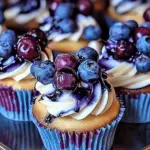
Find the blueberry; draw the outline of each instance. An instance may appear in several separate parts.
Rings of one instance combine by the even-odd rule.
[[[140,27],[145,27],[150,29],[150,22],[145,22],[141,24]]]
[[[139,38],[136,44],[136,46],[139,52],[146,55],[150,56],[150,36],[144,36],[140,38]]]
[[[137,70],[142,73],[145,73],[150,71],[150,57],[143,55],[139,55],[141,56],[137,57],[135,62]]]
[[[1,10],[0,13],[0,24],[3,24],[5,20],[4,18],[4,14]]]
[[[145,20],[146,21],[150,21],[150,7],[148,7],[145,11],[143,15],[143,16]]]
[[[4,0],[0,0],[0,11],[4,11],[6,7],[6,2],[5,4]]]
[[[57,88],[63,90],[74,90],[77,86],[78,82],[78,78],[76,73],[72,68],[66,67],[64,68],[62,68],[58,71],[56,73],[54,77],[54,82]]]
[[[96,50],[90,47],[87,46],[80,49],[80,50],[76,52],[76,56],[78,57],[80,61],[83,61],[89,59],[96,61],[97,61],[98,57],[98,54]]]
[[[4,31],[1,36],[0,39],[0,40],[7,41],[8,41],[13,45],[17,43],[17,38],[16,34],[13,30],[7,29],[9,30]]]
[[[110,39],[115,40],[116,41],[129,39],[131,32],[130,26],[129,28],[128,25],[124,24],[120,22],[114,24],[113,25],[110,29],[109,33]]]
[[[55,16],[62,19],[70,18],[73,14],[74,13],[74,9],[72,4],[68,2],[69,3],[63,3],[59,4],[55,12]]]
[[[85,82],[87,83],[89,82],[93,82],[98,80],[100,75],[100,70],[99,66],[95,61],[91,60],[87,60],[83,62],[79,65],[78,70],[78,74],[81,79]]]
[[[37,61],[35,61],[31,67],[31,74],[40,82],[45,85],[50,84],[53,80],[53,79],[55,72],[55,67],[53,63],[49,60],[47,60],[43,62]]]
[[[138,23],[136,21],[132,20],[129,20],[124,23],[133,30],[134,29],[137,27],[138,27]]]
[[[17,45],[17,50],[18,56],[28,61],[32,61],[40,57],[41,46],[40,46],[38,41],[34,38],[32,37],[31,37],[26,36],[22,37],[18,40]]]
[[[63,33],[71,33],[75,31],[76,29],[76,25],[74,21],[70,19],[66,19],[62,20],[60,23],[59,21],[59,26]]]
[[[100,27],[98,26],[91,25],[87,27],[84,29],[84,30],[83,34],[85,39],[89,40],[89,41],[93,40],[97,40],[100,39],[101,35],[102,35],[102,31]]]
[[[145,36],[150,36],[150,29],[146,27],[139,27],[135,29],[134,32],[134,39],[137,41],[140,37]]]
[[[11,55],[12,51],[12,48],[13,50],[11,43],[10,45],[9,41],[0,41],[0,57],[1,57],[5,59],[6,59]]]
[[[59,70],[62,68],[67,67],[71,67],[72,69],[76,69],[78,66],[78,61],[76,57],[72,54],[60,54],[56,57],[55,61],[55,65],[58,71]]]

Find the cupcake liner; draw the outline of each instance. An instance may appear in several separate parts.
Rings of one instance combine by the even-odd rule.
[[[22,90],[13,90],[13,88],[12,87],[8,87],[0,85],[0,113],[5,117],[12,120],[21,121],[31,121],[30,118],[29,112],[29,108],[31,104],[33,97],[37,95],[37,93],[36,91]]]
[[[126,109],[125,113],[122,119],[122,122],[129,123],[145,123],[150,122],[150,94],[148,93],[144,94],[133,94],[135,95],[127,94],[120,94],[120,100],[121,98],[124,102],[126,107]]]
[[[124,113],[125,108],[124,107],[122,102],[120,102],[121,106],[120,111],[116,119],[112,121],[112,123],[106,125],[106,127],[103,127],[94,131],[84,133],[80,133],[80,134],[75,132],[71,133],[67,132],[62,132],[55,129],[56,130],[50,131],[49,129],[45,129],[44,127],[39,124],[32,114],[32,108],[30,108],[30,112],[32,121],[34,122],[40,134],[44,145],[47,150],[59,150],[57,149],[64,150],[109,150],[112,146],[116,129]]]
[[[43,145],[39,134],[35,126],[32,122],[23,122],[13,121],[3,117],[4,116],[0,116],[1,123],[0,126],[0,134],[1,132],[0,140],[3,144],[7,145],[10,149],[15,150],[35,150],[42,149]]]

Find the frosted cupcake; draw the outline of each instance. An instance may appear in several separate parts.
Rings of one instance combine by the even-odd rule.
[[[119,21],[120,21],[124,22],[128,20],[132,20],[132,19],[138,22],[139,23],[143,23],[144,19],[143,18],[143,14],[146,9],[150,6],[149,0],[133,0],[135,1],[131,0],[111,0],[110,2],[110,6],[108,10],[108,12],[109,16]]]
[[[103,48],[99,63],[106,71],[108,75],[108,79],[116,89],[117,94],[123,99],[126,105],[126,110],[123,119],[124,122],[133,123],[141,123],[150,122],[150,118],[149,114],[150,108],[150,86],[149,88],[150,82],[150,54],[150,27],[148,22],[144,23],[139,26],[135,21],[131,20],[124,23],[117,23],[112,26],[109,32],[109,39],[106,44]]]
[[[29,121],[30,119],[28,110],[30,104],[37,92],[34,91],[34,84],[36,83],[36,79],[32,76],[30,72],[30,68],[33,62],[33,61],[38,60],[44,61],[48,59],[52,56],[49,49],[48,53],[47,53],[43,51],[45,47],[46,41],[47,40],[45,35],[44,32],[38,29],[35,29],[30,31],[17,39],[15,32],[11,30],[7,30],[3,32],[0,36],[0,113],[7,118],[14,120],[21,121]]]
[[[47,33],[47,34],[49,41],[48,47],[53,50],[55,50],[63,52],[74,52],[83,47],[88,45],[88,46],[92,47],[98,51],[101,49],[101,42],[100,44],[99,40],[101,37],[102,31],[100,27],[98,25],[96,21],[91,15],[91,14],[93,10],[93,5],[91,1],[87,1],[83,0],[82,1],[74,2],[75,1],[69,2],[54,2],[50,3],[50,16],[45,17],[40,20],[40,29]],[[53,8],[53,7],[55,3],[55,8]]]
[[[36,100],[30,111],[33,121],[37,127],[43,141],[45,148],[49,150],[52,149],[56,150],[61,149],[67,150],[68,149],[75,149],[79,150],[86,149],[97,149],[101,150],[102,149],[109,150],[112,145],[116,129],[119,122],[122,117],[124,110],[121,102],[120,105],[115,93],[114,88],[107,82],[106,78],[107,78],[106,74],[102,72],[97,62],[98,54],[95,50],[89,47],[84,47],[77,52],[76,55],[70,54],[59,54],[56,58],[54,63],[47,61],[40,64],[32,64],[31,71],[32,75],[36,77],[38,81],[35,86],[35,89],[40,92],[40,96]],[[36,72],[41,72],[40,74]]]
[[[9,0],[7,3],[6,8],[4,12],[4,15],[6,19],[6,23],[8,27],[15,28],[23,28],[25,29],[36,28],[38,27],[38,23],[36,19],[46,11],[46,1],[44,0],[28,0],[24,1],[20,0]]]

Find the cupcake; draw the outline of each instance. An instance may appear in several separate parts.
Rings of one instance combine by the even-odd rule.
[[[149,114],[150,108],[150,80],[150,42],[150,25],[148,21],[138,26],[137,22],[130,20],[124,23],[116,23],[110,28],[109,35],[109,39],[104,46],[100,58],[99,63],[108,75],[108,79],[116,89],[117,95],[124,101],[126,105],[126,109],[125,114],[122,121],[130,123],[143,123],[150,122],[150,118]]]
[[[33,105],[30,110],[31,117],[37,128],[40,134],[45,147],[47,150],[54,149],[52,150],[65,149],[63,150],[72,149],[78,149],[76,150],[89,149],[93,150],[97,149],[100,150],[102,149],[109,150],[112,146],[115,133],[118,124],[123,115],[124,109],[123,105],[117,100],[114,89],[106,80],[107,76],[104,72],[102,72],[97,62],[98,54],[93,48],[88,47],[84,47],[79,50],[76,55],[70,54],[59,54],[53,63],[50,61],[46,61],[40,64],[41,65],[35,63],[31,67],[31,73],[38,81],[35,86],[35,89],[40,92],[40,94]],[[41,72],[40,74],[37,72]]]
[[[57,2],[55,1],[50,3],[49,6],[50,13],[47,17],[43,17],[40,21],[40,29],[44,31],[47,34],[49,42],[48,47],[52,50],[63,52],[75,52],[79,49],[87,45],[97,50],[98,52],[101,48],[101,43],[99,40],[102,34],[102,30],[101,29],[94,18],[91,15],[93,11],[93,3],[89,0],[83,0],[79,1],[80,0],[76,1],[65,2],[61,1]]]
[[[138,22],[138,23],[142,23],[144,21],[143,16],[144,11],[150,6],[149,0],[133,0],[135,1],[131,0],[111,0],[110,2],[110,6],[108,10],[108,12],[109,16],[117,20],[117,21],[121,21],[124,22],[128,20],[132,20],[132,19]]]
[[[36,19],[46,11],[46,0],[28,0],[24,1],[20,0],[9,0],[6,5],[6,8],[4,12],[4,15],[6,19],[6,23],[8,27],[15,28],[21,28],[27,29],[36,28],[38,27],[38,23]]]
[[[21,36],[17,38],[17,37],[14,31],[9,29],[5,31],[0,35],[0,113],[7,118],[14,120],[21,121],[29,121],[30,119],[28,109],[33,97],[37,95],[37,92],[34,91],[34,86],[36,82],[36,79],[32,76],[30,72],[30,68],[34,60],[35,61],[40,61],[38,60],[44,61],[48,59],[52,56],[49,49],[47,53],[47,49],[43,51],[45,47],[46,41],[47,40],[45,35],[44,32],[39,29],[32,30]]]

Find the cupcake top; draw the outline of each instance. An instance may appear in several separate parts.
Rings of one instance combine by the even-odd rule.
[[[106,71],[108,75],[108,79],[112,84],[115,87],[123,87],[129,89],[137,89],[145,87],[149,85],[150,85],[150,22],[146,22],[138,26],[138,25],[135,21],[131,20],[128,21],[124,23],[119,22],[114,24],[110,29],[109,34],[109,38],[102,50],[102,53],[100,57],[99,63]]]
[[[149,0],[112,0],[110,1],[111,5],[112,6],[114,7],[117,13],[122,14],[133,12],[135,12],[139,14],[140,12],[142,17],[143,13],[148,6],[149,8]]]
[[[111,86],[107,81],[107,76],[101,69],[97,62],[98,58],[98,53],[93,48],[87,47],[82,48],[74,54],[59,54],[53,63],[50,61],[46,61],[42,63],[40,62],[36,62],[32,65],[31,70],[32,75],[36,77],[38,81],[35,86],[35,89],[40,92],[41,96],[39,102],[45,105],[47,109],[48,114],[44,121],[46,123],[51,123],[55,118],[68,116],[73,118],[77,120],[81,120],[87,117],[91,114],[95,116],[105,113],[112,105],[115,95],[114,89]]]
[[[96,21],[91,15],[93,11],[93,5],[91,1],[89,0],[78,0],[77,2],[75,1],[65,2],[67,1],[58,1],[60,2],[52,1],[49,5],[49,10],[50,14],[46,17],[43,17],[40,21],[40,29],[41,29],[47,33],[48,37],[48,39],[54,41],[54,42],[58,42],[66,39],[72,41],[77,41],[82,39],[90,41],[97,41],[100,39],[102,32],[101,28],[98,25]]]
[[[9,29],[5,31],[0,35],[0,80],[5,79],[11,78],[18,82],[19,81],[26,79],[30,79],[33,78],[33,77],[30,72],[30,68],[33,62],[37,60],[39,60],[44,61],[48,59],[48,57],[44,51],[43,51],[46,45],[47,41],[47,39],[45,33],[39,29],[36,29],[28,31],[27,33],[21,36],[17,37],[16,33],[12,30],[9,30]]]
[[[46,1],[44,0],[24,0],[26,1],[18,0],[10,0],[7,4],[4,13],[6,19],[13,19],[18,23],[22,24],[26,23],[39,16],[43,12],[46,7]]]

